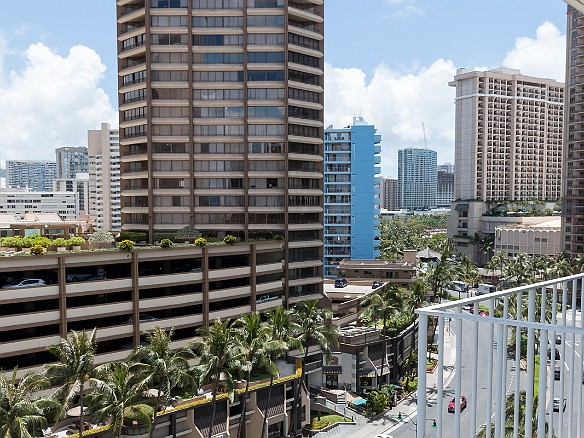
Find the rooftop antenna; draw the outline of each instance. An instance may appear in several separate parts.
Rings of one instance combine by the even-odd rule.
[[[423,133],[424,139],[424,145],[425,149],[429,148],[427,147],[426,134],[424,122],[422,122]]]

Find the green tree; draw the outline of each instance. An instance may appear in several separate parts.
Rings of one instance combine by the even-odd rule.
[[[77,396],[79,397],[80,415],[80,434],[85,428],[84,419],[85,411],[84,401],[85,389],[85,384],[92,381],[94,372],[94,360],[96,348],[96,329],[92,329],[91,333],[71,331],[68,338],[62,338],[59,344],[47,346],[47,350],[59,361],[46,366],[45,373],[53,386],[57,386],[53,396],[62,401],[62,408],[61,417],[72,406]]]
[[[194,357],[193,351],[188,348],[172,349],[171,344],[174,330],[167,331],[157,326],[153,331],[146,333],[147,345],[138,347],[130,356],[129,360],[135,362],[132,368],[143,380],[148,380],[157,393],[152,399],[154,409],[150,434],[150,438],[152,438],[156,425],[157,415],[161,400],[168,405],[172,392],[175,388],[191,385],[194,379],[190,372],[191,368],[188,361]]]
[[[253,312],[250,314],[243,315],[234,322],[234,332],[238,345],[241,350],[242,356],[241,360],[242,364],[241,370],[245,373],[246,384],[242,404],[242,411],[238,437],[241,438],[246,435],[246,410],[252,371],[257,368],[261,367],[268,370],[272,376],[277,372],[277,366],[270,358],[282,354],[286,349],[286,344],[272,338],[272,331],[269,325],[261,320],[260,312]]]
[[[330,358],[331,348],[336,348],[338,344],[338,337],[339,333],[338,328],[331,323],[332,315],[331,310],[318,308],[318,300],[315,300],[298,302],[293,308],[290,317],[292,323],[291,328],[292,337],[296,338],[304,351],[303,354],[302,371],[300,380],[295,387],[294,396],[294,401],[293,418],[291,422],[291,427],[296,434],[300,417],[300,387],[305,384],[304,380],[309,348],[312,345],[318,345],[326,359]]]
[[[15,368],[10,376],[0,373],[0,438],[31,438],[40,435],[42,428],[48,427],[46,416],[48,412],[58,409],[58,402],[47,398],[34,398],[34,393],[49,387],[49,381],[41,374],[34,372],[27,372],[21,379],[17,379],[17,368]]]
[[[231,400],[233,398],[234,390],[234,383],[232,373],[233,369],[238,366],[241,359],[241,350],[238,345],[234,329],[230,326],[229,321],[222,321],[218,319],[208,327],[201,327],[198,332],[199,337],[195,339],[194,344],[201,355],[201,363],[200,368],[202,378],[206,381],[214,381],[214,387],[212,401],[212,413],[208,436],[211,438],[215,420],[216,412],[216,401],[221,375],[223,375],[225,380],[225,386]]]
[[[124,422],[128,415],[138,418],[150,431],[152,427],[151,418],[138,406],[146,402],[145,392],[149,390],[150,376],[142,376],[132,372],[132,365],[126,362],[111,362],[96,369],[97,378],[93,380],[92,385],[94,391],[88,395],[88,402],[89,410],[94,413],[99,421],[105,423],[107,419],[111,425],[112,435],[116,434],[120,437]]]
[[[291,337],[291,329],[290,312],[281,306],[280,306],[275,309],[267,313],[267,322],[271,329],[271,335],[272,339],[283,343],[288,348],[301,347],[296,338]],[[264,411],[262,433],[261,438],[264,438],[268,419],[268,403],[266,403],[266,407]],[[272,396],[272,392],[275,374],[274,372],[270,372],[270,382],[268,392],[268,401]],[[279,355],[275,350],[267,356],[270,361],[274,362]],[[277,368],[270,367],[270,369],[276,371]]]
[[[406,305],[412,313],[417,309],[425,306],[429,304],[426,298],[426,293],[428,289],[427,285],[423,281],[417,280],[412,284],[411,289],[404,300]]]
[[[461,258],[455,267],[455,270],[457,277],[468,285],[473,285],[475,280],[479,277],[479,273],[478,268],[469,256],[465,254],[461,254]]]
[[[359,318],[371,320],[376,327],[380,318],[382,321],[382,335],[387,336],[388,319],[402,309],[403,305],[403,300],[401,292],[398,286],[391,284],[386,284],[381,293],[371,293],[364,298],[361,302],[363,308]],[[378,380],[378,386],[381,387],[381,380],[383,373],[386,360],[386,344],[384,341],[384,349],[382,357],[381,370],[381,375]]]

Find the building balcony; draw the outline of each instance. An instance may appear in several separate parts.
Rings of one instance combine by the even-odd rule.
[[[580,408],[580,389],[582,385],[582,361],[579,359],[564,367],[564,363],[570,362],[569,357],[580,356],[575,345],[584,339],[579,289],[584,279],[584,273],[460,300],[417,309],[419,317],[418,346],[418,357],[425,357],[428,352],[428,324],[430,319],[437,321],[436,337],[439,351],[444,351],[446,328],[455,334],[455,341],[449,355],[451,359],[446,363],[444,354],[438,354],[438,371],[451,365],[457,375],[464,375],[463,368],[470,370],[464,378],[452,383],[452,396],[459,400],[463,394],[469,399],[467,409],[461,414],[460,405],[456,404],[454,415],[446,413],[444,388],[440,379],[437,387],[430,389],[427,384],[426,363],[418,362],[418,425],[426,424],[426,419],[435,417],[438,430],[442,430],[447,415],[452,438],[475,436],[478,428],[486,429],[487,436],[505,436],[507,425],[514,424],[514,430],[529,436],[543,436],[547,434],[548,422],[556,436],[575,436],[572,428],[581,425],[583,412]],[[521,359],[521,373],[527,382],[538,381],[538,386],[521,384],[523,379],[514,379],[508,369],[510,359],[518,364]],[[505,408],[512,403],[533,414],[522,417]],[[558,361],[552,353],[546,365],[545,351],[562,350],[562,357]],[[563,399],[555,409],[553,399],[564,396],[568,409],[563,413]],[[511,333],[517,328],[522,328],[525,337],[512,338]],[[436,394],[435,405],[427,407],[429,393]],[[525,310],[520,316],[512,310],[518,302]],[[478,400],[489,397],[489,403],[480,407]],[[422,438],[427,430],[419,427],[417,437]],[[484,316],[479,315],[479,305],[486,307]],[[559,421],[553,412],[558,410],[560,418],[564,417],[565,421]],[[474,312],[467,311],[469,305],[474,307]],[[536,412],[539,421],[532,421]],[[546,305],[549,310],[540,312]],[[559,336],[560,345],[556,345]]]

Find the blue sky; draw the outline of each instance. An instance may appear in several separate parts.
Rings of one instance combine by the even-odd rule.
[[[526,74],[563,79],[563,65],[566,4],[560,0],[494,0],[488,1],[448,0],[325,0],[326,99],[325,106],[325,123],[337,126],[351,124],[353,114],[361,114],[378,128],[383,140],[382,174],[396,176],[397,148],[423,146],[421,123],[425,123],[429,147],[438,150],[438,162],[453,161],[453,102],[454,90],[446,85],[458,68],[494,68],[502,65],[520,69]],[[116,105],[115,0],[30,0],[26,2],[4,2],[0,16],[0,159],[33,158],[54,159],[54,147],[86,144],[86,130],[99,127],[101,121],[116,123]]]

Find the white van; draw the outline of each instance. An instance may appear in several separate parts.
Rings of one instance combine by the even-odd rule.
[[[496,291],[496,286],[488,284],[479,284],[477,288],[476,295],[482,295],[492,293]]]

